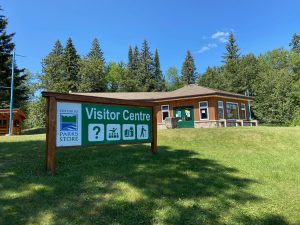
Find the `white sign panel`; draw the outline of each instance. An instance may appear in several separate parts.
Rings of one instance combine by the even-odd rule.
[[[56,138],[56,146],[58,147],[69,146],[80,146],[82,142],[81,127],[82,126],[81,121],[82,121],[81,114],[81,104],[77,103],[57,102],[57,115]]]

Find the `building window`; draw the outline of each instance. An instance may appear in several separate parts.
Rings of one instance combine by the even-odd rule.
[[[199,102],[199,106],[200,120],[208,120],[209,118],[208,106],[208,102],[206,101],[201,101],[203,102]]]
[[[238,103],[227,102],[226,104],[227,114],[227,119],[239,119],[239,110]]]
[[[0,128],[6,128],[7,120],[0,120]]]
[[[218,118],[220,119],[224,119],[224,110],[223,101],[218,101]]]
[[[241,103],[241,115],[242,119],[246,119],[246,107],[245,103]]]
[[[166,117],[169,117],[169,105],[162,105],[161,108],[162,117],[162,121],[164,122]]]

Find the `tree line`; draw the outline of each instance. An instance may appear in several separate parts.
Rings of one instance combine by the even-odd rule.
[[[271,124],[280,124],[285,125],[289,124],[300,125],[300,36],[296,32],[288,46],[292,47],[288,50],[281,48],[272,50],[257,56],[251,53],[244,55],[240,55],[240,51],[232,32],[226,45],[226,52],[223,58],[223,65],[216,67],[208,67],[204,73],[198,78],[198,84],[203,86],[243,94],[248,90],[254,98],[252,108],[254,115],[260,122]]]
[[[54,44],[53,48],[42,61],[42,72],[36,76],[24,69],[19,69],[15,63],[15,84],[14,107],[22,107],[29,115],[28,126],[44,126],[45,100],[38,95],[32,98],[32,94],[42,91],[67,92],[117,92],[156,91],[171,91],[179,88],[187,84],[192,84],[196,83],[202,86],[244,94],[247,90],[254,98],[252,108],[255,118],[262,122],[272,124],[289,124],[300,125],[300,38],[299,34],[294,34],[290,43],[290,49],[277,48],[257,56],[251,53],[242,55],[233,33],[230,33],[221,66],[208,67],[204,73],[197,73],[193,57],[189,49],[186,54],[180,72],[174,67],[169,67],[164,76],[161,70],[159,54],[157,49],[152,53],[146,39],[141,46],[129,46],[127,63],[122,62],[106,62],[99,41],[95,38],[92,42],[89,52],[82,57],[78,54],[71,38],[67,40],[64,47],[58,39]],[[8,108],[9,104],[10,91],[12,52],[15,46],[12,39],[16,33],[6,34],[7,20],[4,15],[0,15],[0,108]]]

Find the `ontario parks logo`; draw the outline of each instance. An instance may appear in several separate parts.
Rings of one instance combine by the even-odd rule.
[[[78,129],[78,114],[76,113],[61,113],[60,116],[60,131],[77,131]]]

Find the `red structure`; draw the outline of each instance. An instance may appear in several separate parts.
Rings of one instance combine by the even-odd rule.
[[[27,117],[25,113],[21,110],[17,108],[13,109],[12,128],[12,134],[15,135],[20,135],[22,131],[22,125],[25,119],[27,119]],[[9,133],[9,109],[0,109],[0,135],[5,135]]]

